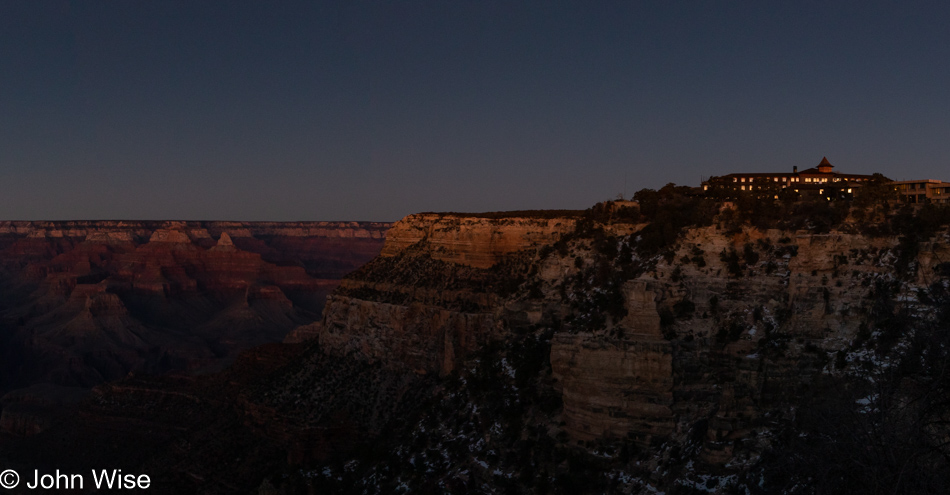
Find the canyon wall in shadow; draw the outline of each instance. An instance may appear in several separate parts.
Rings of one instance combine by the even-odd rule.
[[[216,369],[247,347],[282,340],[291,329],[319,321],[327,295],[339,285],[340,278],[380,253],[389,224],[369,222],[205,222],[183,221],[100,221],[0,222],[0,393],[38,383],[72,387],[89,387],[136,372],[159,373],[174,369]]]

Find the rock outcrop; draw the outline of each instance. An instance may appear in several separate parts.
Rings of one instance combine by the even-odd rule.
[[[378,258],[347,278],[343,287],[328,300],[319,341],[328,349],[341,354],[357,353],[371,361],[380,361],[392,367],[407,367],[419,373],[447,374],[456,369],[460,360],[505,334],[501,322],[506,312],[503,291],[515,289],[526,274],[523,255],[556,242],[575,228],[576,217],[551,218],[506,216],[495,218],[457,214],[420,214],[409,216],[394,225]]]
[[[655,300],[657,295],[645,281],[629,282],[625,288],[627,315],[619,324],[623,331],[624,338],[607,338],[587,332],[556,334],[551,349],[551,364],[553,376],[559,382],[564,404],[565,431],[573,438],[587,441],[604,438],[622,438],[630,436],[637,440],[641,447],[648,447],[654,439],[663,439],[674,429],[673,400],[673,348],[671,343],[662,336]]]
[[[346,279],[328,303],[318,341],[329,351],[420,373],[450,374],[486,347],[533,328],[555,328],[550,344],[551,375],[563,402],[561,430],[574,442],[586,445],[633,440],[641,450],[690,435],[703,437],[700,461],[721,466],[734,460],[738,448],[751,440],[769,413],[772,421],[790,412],[807,385],[858,339],[885,287],[899,287],[889,297],[912,304],[938,277],[934,271],[950,262],[947,233],[920,244],[910,265],[916,274],[910,283],[896,284],[895,263],[905,248],[898,236],[861,234],[855,227],[824,232],[721,228],[718,224],[686,230],[665,254],[644,258],[636,249],[641,224],[601,225],[586,233],[574,229],[579,219],[466,218],[458,215],[421,214],[408,217],[394,226],[380,257]],[[622,273],[627,281],[621,286],[611,281]],[[491,275],[503,272],[507,287]]]
[[[576,218],[551,218],[509,217],[495,218],[472,215],[423,213],[411,215],[394,225],[388,234],[388,239],[381,253],[382,257],[393,257],[410,247],[424,242],[427,247],[427,252],[433,259],[483,269],[491,268],[509,254],[554,243],[575,228]]]

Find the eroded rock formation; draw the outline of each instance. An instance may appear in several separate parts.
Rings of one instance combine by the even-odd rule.
[[[492,267],[508,254],[553,243],[575,228],[576,218],[541,218],[519,217],[488,218],[479,216],[427,213],[410,215],[393,226],[381,256],[392,257],[421,242],[426,244],[429,255],[434,259],[484,269]]]
[[[347,279],[328,304],[318,340],[328,351],[380,363],[391,368],[446,375],[458,371],[484,348],[533,329],[554,329],[550,344],[550,372],[564,405],[557,420],[570,441],[585,446],[632,442],[641,450],[700,439],[695,461],[719,467],[758,455],[767,443],[761,436],[767,425],[794,417],[794,406],[816,378],[850,362],[843,357],[867,336],[870,317],[878,315],[882,304],[897,314],[914,306],[950,263],[950,239],[945,231],[909,250],[903,237],[863,234],[853,225],[826,232],[722,228],[721,224],[689,228],[666,251],[647,257],[635,249],[642,223],[581,228],[578,218],[532,220],[446,217],[428,214],[411,216],[396,224],[381,256]],[[911,269],[914,275],[909,281],[900,271]],[[501,273],[511,285],[505,286],[495,275]]]
[[[284,344],[256,348],[222,373],[194,376],[130,377],[97,389],[71,422],[50,426],[26,407],[14,406],[6,421],[12,432],[48,428],[36,436],[48,445],[102,428],[115,439],[127,434],[152,450],[134,462],[161,473],[171,491],[387,492],[408,489],[421,492],[688,493],[797,493],[800,487],[853,486],[869,474],[918,484],[924,493],[946,485],[946,378],[943,372],[950,344],[945,329],[950,319],[950,219],[919,235],[875,222],[855,222],[846,204],[833,228],[810,227],[813,213],[829,205],[803,204],[802,229],[779,222],[741,222],[730,205],[690,199],[707,210],[672,227],[646,222],[636,208],[599,208],[558,218],[552,214],[412,215],[393,227],[382,254],[347,277],[330,297],[321,321],[295,327]],[[212,283],[241,296],[219,321],[247,321],[265,303],[274,319],[297,300],[276,280],[241,289],[240,278],[153,268],[133,259],[126,265],[131,287],[137,275],[145,286],[138,293],[179,295]],[[230,273],[255,273],[266,250],[234,255],[261,240],[236,231],[207,237],[190,229],[189,243],[109,238],[122,253],[154,248],[158,260],[225,256]],[[137,309],[103,279],[52,276],[44,305],[68,297],[68,314],[100,320],[107,334]],[[74,270],[91,275],[107,249],[88,247]],[[684,209],[674,202],[661,216],[672,220]],[[888,465],[895,451],[913,453]],[[234,451],[248,453],[229,461]]]
[[[198,368],[223,362],[248,346],[279,341],[292,329],[319,319],[327,295],[338,285],[341,277],[375,256],[381,248],[389,224],[364,222],[183,222],[0,222],[0,340],[4,348],[0,391],[42,382],[85,387],[126,375],[130,370],[156,372],[172,369]]]
[[[381,361],[392,367],[404,366],[421,373],[447,374],[456,369],[460,359],[504,336],[502,321],[508,309],[504,304],[506,292],[516,289],[525,276],[523,260],[517,261],[519,256],[555,242],[574,228],[577,218],[506,217],[500,218],[469,217],[462,215],[420,214],[406,217],[391,228],[380,257],[350,276],[340,290],[328,300],[319,341],[328,349],[343,354],[356,352],[373,361]]]

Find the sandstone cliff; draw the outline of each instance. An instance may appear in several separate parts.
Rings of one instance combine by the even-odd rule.
[[[420,243],[425,243],[428,254],[434,259],[471,267],[485,269],[494,266],[506,255],[554,243],[567,233],[573,230],[576,222],[576,218],[542,218],[514,217],[490,218],[460,214],[442,214],[431,213],[410,215],[393,226],[380,256],[393,257]]]
[[[852,376],[865,366],[869,341],[882,353],[915,332],[881,328],[882,306],[888,314],[913,315],[927,325],[927,308],[950,272],[950,236],[944,227],[911,244],[912,234],[880,234],[880,228],[863,226],[850,217],[833,228],[762,228],[730,222],[733,212],[687,228],[660,249],[647,242],[660,237],[655,225],[607,217],[523,218],[487,218],[425,214],[411,216],[394,225],[381,256],[347,278],[328,303],[317,339],[328,352],[421,373],[468,375],[523,335],[550,332],[549,373],[563,406],[550,420],[571,444],[602,452],[621,448],[657,454],[646,465],[655,470],[643,482],[659,486],[681,479],[729,481],[774,446],[774,425],[794,421],[796,406],[823,377]],[[662,471],[676,445],[693,453]]]
[[[542,246],[553,244],[575,228],[577,217],[551,218],[517,217],[489,218],[448,214],[420,214],[407,217],[393,226],[379,257],[348,277],[340,288],[328,301],[319,342],[328,349],[343,354],[356,352],[372,361],[381,361],[393,367],[407,367],[419,373],[449,373],[456,369],[458,361],[491,341],[504,337],[505,298],[526,278],[527,258]]]

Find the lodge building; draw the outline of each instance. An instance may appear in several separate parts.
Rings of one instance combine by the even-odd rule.
[[[872,175],[848,174],[833,171],[833,166],[825,156],[816,167],[799,171],[797,166],[790,172],[754,173],[734,173],[722,176],[711,177],[702,183],[702,190],[708,195],[716,195],[726,197],[736,197],[744,192],[762,196],[776,195],[786,190],[805,195],[847,198],[853,197],[855,190],[871,179]]]
[[[893,182],[900,196],[905,202],[914,203],[950,203],[950,183],[932,179],[925,180],[897,181]]]

